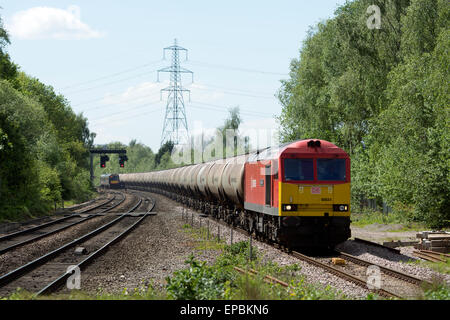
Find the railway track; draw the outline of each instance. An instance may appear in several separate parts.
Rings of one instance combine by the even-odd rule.
[[[0,237],[0,255],[14,249],[67,229],[74,226],[96,217],[96,215],[91,215],[85,216],[84,214],[91,212],[95,210],[101,210],[96,214],[100,214],[108,212],[122,204],[125,200],[124,194],[120,193],[123,197],[120,199],[116,199],[119,192],[107,200],[84,209],[80,211],[46,223],[5,235]]]
[[[332,274],[386,298],[395,298],[399,299],[416,298],[420,297],[423,293],[423,285],[432,285],[427,281],[414,277],[408,274],[373,263],[345,253],[336,251],[331,253],[329,256],[315,257],[309,256],[296,251],[285,250],[286,248],[277,248],[288,253],[298,259],[314,266],[319,267]],[[333,265],[331,260],[337,257],[345,260],[345,265]],[[250,237],[250,235],[247,231],[240,228],[234,227],[233,229]],[[221,224],[229,228],[232,228],[223,221],[208,217],[217,223]],[[380,282],[371,283],[369,277],[379,276]],[[370,266],[371,273],[374,270],[379,273],[376,275],[368,272]]]
[[[96,205],[99,201],[107,199],[109,195],[113,194],[112,193],[108,193],[102,192],[99,197],[96,198],[89,201],[72,206],[61,209],[66,213],[76,213],[80,211],[83,211],[91,207]]]
[[[445,260],[450,258],[450,254],[443,253],[431,251],[429,250],[415,250],[414,252],[413,250],[413,255],[424,260],[425,260],[433,262],[445,262],[447,261]]]
[[[428,282],[423,280],[402,272],[379,265],[342,252],[334,252],[331,256],[323,257],[311,257],[292,250],[290,254],[301,260],[321,268],[337,276],[347,280],[361,287],[366,288],[379,295],[388,298],[397,298],[401,299],[408,298],[416,298],[421,296],[423,292],[422,288],[424,284],[432,285]],[[346,262],[341,265],[332,265],[332,258],[340,258]],[[378,280],[373,282],[370,280]]]
[[[4,296],[13,292],[19,287],[38,294],[47,294],[56,290],[70,277],[71,273],[69,272],[77,268],[82,269],[92,261],[106,251],[109,247],[122,238],[132,230],[150,214],[155,205],[155,201],[148,198],[146,199],[140,198],[128,212],[120,214],[115,219],[104,224],[98,228],[48,253],[1,276],[0,277],[0,295]],[[138,208],[145,208],[144,212],[135,213]]]

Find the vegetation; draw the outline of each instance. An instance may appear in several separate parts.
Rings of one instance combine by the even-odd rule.
[[[19,219],[24,216],[48,212],[53,207],[55,202],[59,203],[63,200],[85,201],[91,196],[92,190],[89,179],[88,149],[95,135],[90,133],[87,124],[87,119],[74,113],[64,97],[55,93],[52,87],[46,85],[20,71],[19,67],[12,62],[5,49],[9,41],[8,35],[3,26],[0,18],[0,176],[0,220],[11,219]]]
[[[426,290],[425,291],[424,299],[429,300],[450,300],[450,287],[446,285],[441,282],[442,283],[437,283],[435,284],[430,288]]]
[[[265,299],[300,299],[304,300],[331,299],[346,299],[346,296],[328,286],[324,287],[306,283],[305,278],[298,273],[302,269],[296,264],[282,267],[272,262],[263,262],[262,255],[256,248],[252,247],[252,260],[249,259],[249,241],[242,241],[227,245],[215,239],[206,240],[206,230],[193,228],[186,224],[184,229],[193,233],[195,238],[207,243],[211,242],[214,244],[206,245],[200,244],[196,250],[213,249],[222,251],[212,265],[196,260],[192,254],[186,261],[188,268],[177,271],[172,276],[167,278],[166,292],[169,299],[207,300],[216,299],[258,300]],[[289,289],[276,284],[266,283],[263,279],[265,275],[271,275],[291,284]],[[245,270],[251,268],[258,271],[258,275],[244,275],[234,270],[235,265]]]
[[[404,0],[400,1],[380,0],[354,0],[336,9],[335,17],[317,24],[310,32],[301,49],[299,58],[291,61],[290,78],[282,82],[278,95],[283,107],[279,120],[281,127],[281,137],[286,141],[303,138],[320,138],[328,140],[343,148],[352,156],[352,204],[355,209],[363,198],[375,199],[380,203],[384,201],[394,208],[394,213],[405,217],[410,221],[422,221],[433,227],[442,227],[450,224],[450,179],[449,172],[450,136],[449,123],[450,119],[449,74],[450,3],[445,0]],[[371,29],[366,25],[370,15],[365,12],[370,5],[377,5],[381,10],[381,29]]]
[[[419,259],[406,263],[416,264],[416,265],[432,269],[439,273],[446,274],[450,275],[450,258],[449,258],[444,255],[439,256],[446,262],[434,262],[423,260],[419,260]],[[436,284],[441,284],[445,282],[445,280],[440,279],[436,279]],[[435,285],[434,288],[427,288],[430,289],[436,289]],[[437,289],[440,290],[440,288]]]
[[[394,227],[399,227],[395,229],[386,230],[389,231],[404,231],[423,230],[427,227],[424,223],[420,222],[414,222],[410,221],[403,215],[397,213],[399,212],[389,213],[383,213],[378,211],[374,211],[369,209],[366,209],[361,212],[357,213],[353,212],[351,218],[353,226],[362,227],[369,225],[376,224],[383,225],[390,224]]]

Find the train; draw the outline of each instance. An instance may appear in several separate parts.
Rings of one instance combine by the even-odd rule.
[[[118,174],[102,174],[100,177],[100,187],[104,189],[118,189],[123,188],[123,184],[121,183],[120,178]]]
[[[242,228],[262,239],[279,244],[288,248],[305,249],[331,248],[351,237],[350,222],[350,157],[345,151],[328,141],[316,139],[308,139],[295,141],[244,155],[171,169],[151,172],[120,174],[120,180],[127,188],[145,190],[162,194],[206,214],[222,220],[228,224]]]

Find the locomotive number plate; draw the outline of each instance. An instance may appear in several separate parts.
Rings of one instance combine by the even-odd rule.
[[[321,187],[311,187],[311,194],[321,194]]]

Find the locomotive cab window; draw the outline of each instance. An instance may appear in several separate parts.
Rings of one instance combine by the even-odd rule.
[[[317,177],[319,181],[346,181],[346,159],[317,159]]]
[[[310,181],[314,180],[314,170],[313,159],[284,159],[284,175],[285,181]]]

